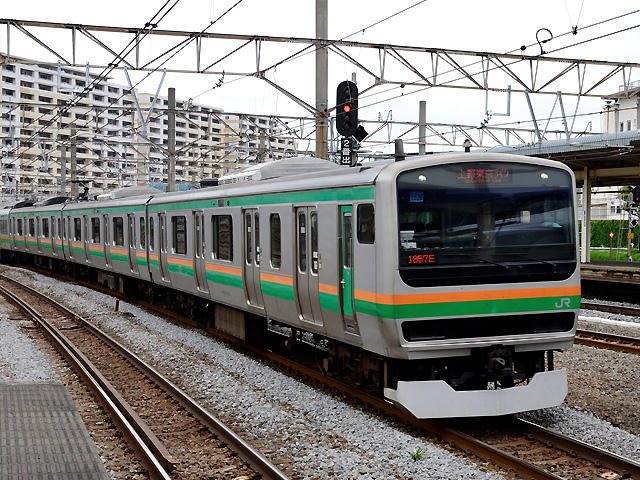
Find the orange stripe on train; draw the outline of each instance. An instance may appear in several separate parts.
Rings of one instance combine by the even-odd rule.
[[[463,301],[501,300],[510,299],[535,298],[557,296],[580,295],[581,290],[579,286],[573,286],[569,287],[551,287],[499,290],[460,292],[446,292],[419,294],[379,294],[358,290],[354,290],[354,299],[361,300],[380,304],[393,305],[402,305],[424,303],[437,303]]]
[[[208,270],[238,276],[242,276],[242,270],[238,268],[229,267],[220,265],[206,264],[205,269]]]
[[[260,273],[260,279],[266,281],[283,285],[293,286],[293,278],[265,273]]]

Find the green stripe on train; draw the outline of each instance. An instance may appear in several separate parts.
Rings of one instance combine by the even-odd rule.
[[[437,317],[460,315],[478,315],[557,310],[580,308],[580,296],[552,297],[482,301],[452,302],[432,303],[401,305],[391,305],[377,304],[361,300],[356,300],[355,304],[357,312],[385,318],[394,319]],[[562,304],[564,299],[569,299],[569,305]],[[557,305],[563,305],[558,309]]]
[[[139,265],[143,266],[147,266],[148,265],[147,260],[145,257],[140,257],[136,256],[136,263]]]
[[[89,250],[90,257],[91,256],[103,258],[104,258],[104,250]]]
[[[263,205],[285,203],[290,203],[335,201],[374,200],[374,186],[368,186],[366,187],[344,188],[307,191],[254,195],[238,197],[225,198],[223,206],[238,206]],[[159,211],[204,208],[213,208],[218,206],[218,199],[209,199],[184,202],[157,204],[149,205],[149,211]]]
[[[262,294],[290,301],[294,301],[294,295],[293,286],[289,285],[283,285],[278,283],[261,280],[261,286]]]
[[[338,313],[340,312],[340,307],[339,300],[337,295],[327,293],[319,292],[319,300],[321,309],[330,311]]]
[[[206,273],[206,277],[207,281],[241,289],[243,288],[243,284],[241,276],[224,273],[215,271],[207,270]]]
[[[170,273],[176,273],[184,275],[193,277],[194,276],[194,272],[193,267],[172,263],[168,263],[168,268]]]
[[[110,252],[110,256],[111,260],[112,261],[129,262],[129,259],[128,254],[122,254],[118,253]]]
[[[158,270],[160,269],[160,265],[159,260],[149,259],[150,267]]]

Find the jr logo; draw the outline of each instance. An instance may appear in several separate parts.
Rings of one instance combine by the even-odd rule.
[[[570,308],[570,298],[561,298],[560,300],[555,303],[555,307],[558,309],[565,308]]]

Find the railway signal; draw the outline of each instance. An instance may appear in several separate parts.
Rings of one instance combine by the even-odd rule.
[[[336,128],[339,134],[346,137],[350,137],[355,134],[358,127],[358,90],[356,84],[350,81],[342,81],[337,88],[336,115]]]
[[[634,206],[640,206],[640,186],[633,186],[631,190],[631,205]]]

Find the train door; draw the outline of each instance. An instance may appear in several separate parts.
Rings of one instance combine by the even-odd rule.
[[[166,218],[164,213],[159,213],[158,215],[159,229],[158,227],[159,235],[159,262],[161,277],[163,281],[168,282],[169,280],[167,274],[167,239],[166,222]]]
[[[353,228],[352,206],[340,206],[340,290],[340,296],[343,319],[347,330],[356,330],[354,315],[353,300],[353,275],[352,264],[353,242],[352,236]]]
[[[319,281],[318,277],[319,263],[318,240],[318,215],[315,207],[299,207],[295,209],[296,220],[296,291],[301,315],[304,320],[310,321],[322,325],[322,320],[319,299]]]
[[[206,252],[205,231],[205,226],[204,215],[202,211],[194,211],[193,216],[194,231],[193,240],[194,243],[192,251],[194,252],[194,271],[197,291],[208,293],[208,283],[206,278],[205,259]]]
[[[73,221],[70,216],[65,218],[66,234],[66,240],[67,252],[71,260],[74,260],[73,242],[74,236],[73,225]]]
[[[103,247],[105,263],[106,268],[111,266],[110,256],[109,239],[109,218],[107,214],[103,214],[102,221],[102,231]]]
[[[244,270],[247,296],[249,304],[263,309],[263,300],[260,282],[260,242],[259,219],[259,214],[257,209],[247,209],[243,210],[244,244]]]
[[[82,220],[83,224],[83,240],[85,256],[86,261],[91,261],[90,250],[90,222],[88,216],[84,215]]]
[[[127,214],[127,223],[128,245],[128,255],[130,267],[132,273],[138,274],[137,256],[136,245],[135,222],[135,214]]]

